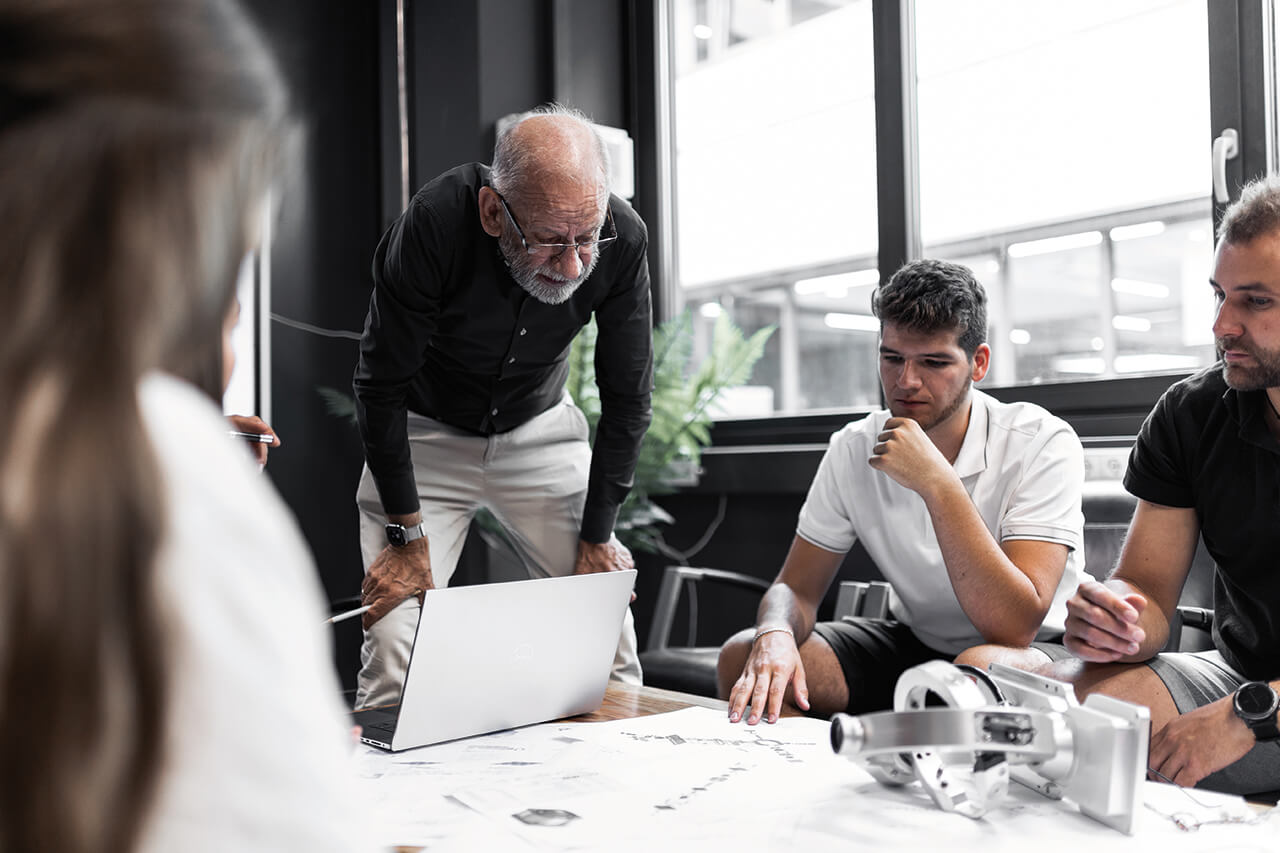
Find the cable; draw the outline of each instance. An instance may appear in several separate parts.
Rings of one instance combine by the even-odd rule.
[[[271,320],[286,326],[305,332],[325,337],[347,339],[359,341],[362,337],[362,333],[343,330],[330,330],[307,323],[282,316],[273,312],[269,314]]]

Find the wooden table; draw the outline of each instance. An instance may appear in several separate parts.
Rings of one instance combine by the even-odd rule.
[[[601,707],[593,712],[570,718],[573,722],[599,722],[640,717],[696,706],[728,712],[728,704],[721,700],[646,686],[636,686],[609,681]]]

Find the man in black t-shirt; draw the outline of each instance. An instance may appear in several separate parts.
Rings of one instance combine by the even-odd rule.
[[[1077,694],[1102,693],[1149,706],[1153,724],[1149,768],[1175,783],[1246,794],[1280,789],[1280,733],[1277,729],[1277,690],[1280,686],[1280,197],[1280,181],[1250,184],[1223,217],[1211,281],[1218,307],[1213,327],[1220,363],[1170,387],[1145,422],[1130,458],[1124,484],[1139,500],[1117,568],[1108,581],[1084,583],[1069,602],[1064,644],[1079,660],[1061,661],[1044,673],[1076,682]],[[1213,650],[1194,654],[1158,653],[1167,641],[1170,624],[1200,536],[1215,562]]]
[[[627,203],[609,192],[609,153],[592,125],[578,112],[555,106],[528,113],[499,134],[491,167],[473,163],[449,170],[424,185],[382,239],[372,260],[374,286],[353,383],[367,466],[357,494],[364,562],[365,639],[357,693],[358,705],[383,704],[398,699],[418,619],[421,591],[446,585],[457,563],[470,521],[480,507],[488,508],[506,528],[520,566],[531,578],[632,568],[631,554],[612,535],[618,509],[630,489],[642,439],[649,422],[652,379],[651,311],[645,224]],[[565,391],[570,344],[592,318],[596,323],[595,370],[601,412],[592,445],[586,419]],[[638,684],[641,679],[630,612],[615,657],[614,677]]]

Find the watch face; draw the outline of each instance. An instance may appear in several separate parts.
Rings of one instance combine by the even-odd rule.
[[[1242,715],[1251,719],[1259,719],[1275,713],[1277,700],[1276,693],[1265,683],[1252,682],[1244,685],[1237,691],[1235,699],[1236,705]]]
[[[386,532],[388,540],[392,545],[401,546],[405,544],[405,531],[403,527],[399,525],[386,525]]]

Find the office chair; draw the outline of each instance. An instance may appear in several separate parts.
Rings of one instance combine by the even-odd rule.
[[[673,565],[666,567],[659,592],[648,642],[640,657],[646,685],[712,697],[717,695],[716,669],[720,646],[672,645],[672,639],[675,617],[682,592],[688,591],[688,610],[687,643],[696,643],[700,586],[705,583],[722,585],[763,595],[771,583],[753,576],[726,570]],[[853,616],[884,618],[888,612],[891,587],[885,582],[844,581],[839,587],[834,615],[836,619]]]
[[[688,590],[688,614],[687,643],[696,643],[699,602],[699,590],[704,582],[763,595],[771,583],[754,576],[718,569],[671,565],[665,569],[658,595],[646,649],[639,656],[646,685],[711,697],[717,696],[716,669],[720,646],[672,645],[672,632],[676,613],[682,592]]]

